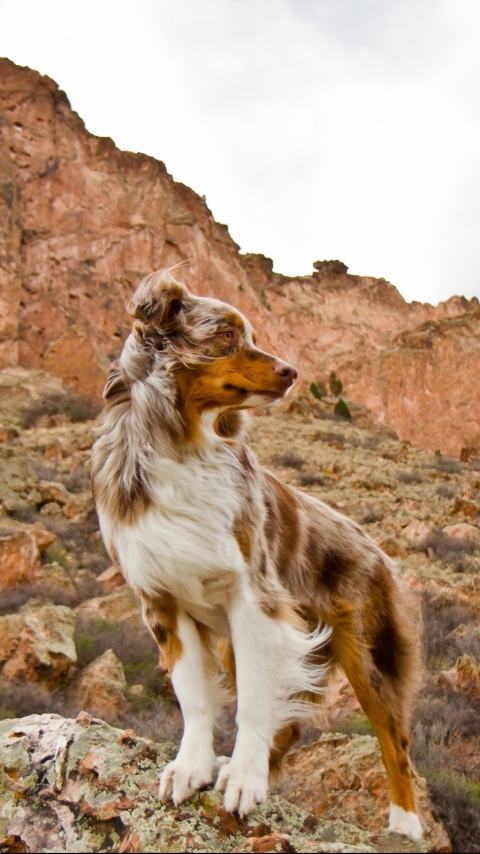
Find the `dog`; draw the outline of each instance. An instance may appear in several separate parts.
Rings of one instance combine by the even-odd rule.
[[[245,409],[269,404],[287,394],[298,374],[292,366],[258,348],[251,324],[238,310],[215,299],[194,296],[168,268],[145,277],[126,307],[135,320],[118,361],[113,364],[104,390],[105,408],[92,456],[92,484],[101,530],[108,552],[142,602],[143,616],[160,649],[162,662],[168,670],[184,717],[184,733],[176,759],[166,766],[160,777],[159,798],[180,804],[217,777],[215,788],[223,792],[225,810],[246,815],[267,798],[270,777],[278,771],[283,755],[299,738],[299,719],[314,712],[324,697],[329,676],[336,667],[342,667],[377,735],[391,788],[389,829],[418,839],[423,835],[416,811],[407,730],[409,713],[420,673],[418,634],[392,562],[358,524],[310,496],[283,484],[259,464],[245,442]],[[225,704],[224,674],[229,672],[237,691],[237,737],[232,757],[215,757],[212,732],[218,710]]]

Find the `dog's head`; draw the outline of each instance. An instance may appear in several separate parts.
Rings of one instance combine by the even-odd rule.
[[[255,333],[249,321],[236,309],[215,299],[199,297],[189,293],[183,284],[175,279],[170,268],[152,274],[143,280],[127,306],[128,310],[137,320],[136,332],[155,353],[157,364],[168,363],[168,370],[175,375],[180,403],[191,418],[198,418],[208,411],[223,412],[264,405],[282,397],[292,385],[297,376],[296,370],[287,363],[257,348]]]

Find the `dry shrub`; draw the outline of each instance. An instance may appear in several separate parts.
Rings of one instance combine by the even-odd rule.
[[[283,454],[275,454],[272,459],[272,461],[276,466],[281,467],[287,467],[295,469],[300,470],[306,461],[294,452],[287,452]]]
[[[79,469],[64,475],[57,475],[55,479],[58,479],[66,488],[71,493],[80,493],[90,490],[90,475],[88,469]]]
[[[34,598],[52,602],[56,605],[66,605],[70,607],[74,607],[82,600],[80,595],[76,595],[58,589],[45,583],[41,583],[31,582],[31,583],[20,585],[10,589],[3,590],[0,599],[0,616],[17,612],[21,607]]]
[[[48,692],[42,684],[11,680],[0,680],[0,719],[28,716],[32,714],[55,713],[67,716],[72,715],[72,705],[66,698],[65,691]]]
[[[382,521],[385,515],[383,511],[371,504],[367,504],[365,508],[365,512],[360,519],[361,524],[371,524]]]
[[[431,798],[434,805],[445,825],[453,844],[453,852],[480,852],[478,829],[480,825],[480,787],[457,770],[462,761],[456,762],[455,758],[459,745],[463,742],[477,743],[480,735],[480,701],[467,692],[457,692],[446,684],[440,686],[431,680],[424,689],[422,699],[417,702],[412,730],[412,757],[420,773],[426,777]]]
[[[451,474],[458,474],[465,470],[465,465],[461,464],[458,460],[453,457],[445,456],[437,454],[433,458],[426,463],[424,463],[424,467],[434,469],[440,472]]]
[[[451,634],[458,626],[476,625],[476,616],[470,609],[463,605],[437,597],[429,593],[424,593],[422,602],[423,624],[423,642],[426,661],[430,669],[437,667],[444,668],[453,665],[457,657],[465,653],[478,654],[480,644],[480,640],[475,634],[462,636]]]
[[[324,477],[318,474],[308,473],[301,473],[300,477],[300,481],[301,485],[305,486],[312,485],[327,486],[328,482]]]
[[[436,491],[439,496],[443,498],[452,499],[458,494],[458,486],[451,484],[446,483],[438,486]]]
[[[102,404],[96,399],[77,395],[72,392],[50,395],[32,404],[22,413],[22,428],[28,429],[34,426],[44,416],[51,418],[58,416],[65,416],[73,423],[83,422],[95,419],[101,410]]]
[[[314,436],[314,440],[319,440],[327,443],[334,442],[340,442],[341,444],[345,444],[346,440],[345,436],[343,434],[339,433],[322,431],[318,431]]]
[[[397,476],[398,480],[406,484],[418,483],[422,483],[424,480],[423,476],[416,470],[411,471],[398,471]]]
[[[443,821],[451,839],[454,852],[470,852],[477,854],[480,850],[480,787],[472,785],[470,781],[462,775],[451,773],[438,773],[440,774],[427,776],[430,794],[440,817]]]
[[[372,434],[365,437],[362,444],[363,447],[368,450],[377,450],[382,443],[382,437],[379,435]]]
[[[127,681],[131,684],[142,684],[156,695],[161,691],[162,677],[159,673],[158,668],[159,652],[155,642],[147,628],[135,621],[126,620],[121,622],[112,623],[101,620],[94,620],[78,617],[75,635],[75,642],[78,658],[78,666],[82,668],[111,648],[124,665]]]
[[[65,474],[58,473],[54,467],[50,466],[43,461],[39,461],[33,458],[29,458],[28,462],[34,470],[39,480],[43,480],[62,483],[70,493],[87,492],[90,488],[90,474],[88,466],[76,470]]]
[[[67,520],[64,516],[52,517],[40,517],[44,525],[57,536],[57,541],[53,544],[57,549],[62,547],[76,556],[81,563],[88,566],[95,574],[99,574],[110,565],[111,561],[105,549],[102,539],[96,536],[99,530],[99,525],[97,513],[93,508],[82,521],[76,522]],[[47,558],[51,559],[50,550],[48,550]]]

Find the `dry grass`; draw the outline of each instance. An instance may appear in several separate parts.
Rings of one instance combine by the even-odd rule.
[[[411,471],[398,471],[397,476],[398,480],[406,484],[421,483],[425,480],[418,470],[413,470]]]
[[[272,462],[275,466],[280,467],[286,467],[301,470],[302,467],[307,461],[294,452],[287,452],[283,454],[275,454],[272,458]]]

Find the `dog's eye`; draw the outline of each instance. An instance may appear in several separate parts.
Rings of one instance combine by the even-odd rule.
[[[227,340],[233,340],[234,338],[234,332],[230,330],[228,330],[221,333],[220,334],[221,336]]]

